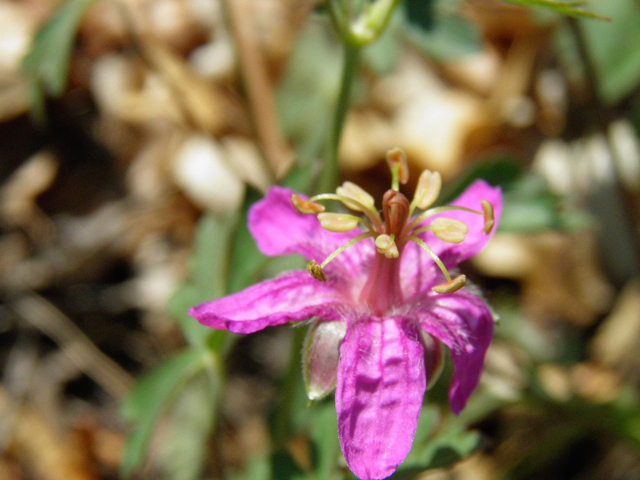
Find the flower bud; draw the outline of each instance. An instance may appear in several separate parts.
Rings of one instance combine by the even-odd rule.
[[[346,323],[341,321],[324,321],[316,320],[310,326],[304,343],[302,355],[304,381],[308,398],[313,401],[321,399],[330,393],[336,385],[336,381],[339,356],[339,347],[346,333]]]

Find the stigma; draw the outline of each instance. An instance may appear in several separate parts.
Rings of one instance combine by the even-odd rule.
[[[377,254],[391,261],[398,261],[406,245],[411,241],[427,252],[444,276],[446,281],[433,287],[434,292],[441,294],[454,292],[465,286],[466,278],[463,274],[453,278],[442,261],[419,235],[429,230],[439,239],[445,242],[455,244],[464,242],[470,227],[458,219],[445,217],[448,211],[463,211],[481,216],[484,221],[483,234],[490,234],[495,224],[492,204],[486,200],[480,200],[477,210],[458,206],[434,206],[440,194],[442,181],[439,173],[425,170],[421,173],[411,201],[400,190],[400,184],[406,184],[409,178],[409,172],[406,155],[400,148],[394,148],[387,153],[387,161],[392,176],[391,187],[383,196],[380,211],[376,208],[374,198],[362,188],[351,182],[346,182],[331,193],[316,195],[307,200],[292,194],[291,203],[300,214],[316,215],[322,227],[329,231],[338,233],[351,232],[362,226],[361,232],[342,245],[319,264],[313,259],[308,265],[308,272],[319,281],[326,281],[324,270],[327,264],[355,243],[372,238]],[[349,213],[325,212],[324,201],[336,201],[345,206]]]

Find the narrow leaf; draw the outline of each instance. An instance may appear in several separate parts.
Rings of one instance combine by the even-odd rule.
[[[123,417],[133,423],[135,427],[127,439],[124,455],[121,467],[121,476],[128,479],[143,461],[149,440],[158,419],[165,409],[175,393],[179,390],[180,386],[202,366],[202,351],[190,350],[185,350],[167,359],[160,365],[142,377],[123,405],[122,410]]]
[[[611,21],[611,18],[593,13],[576,7],[584,5],[587,2],[579,2],[573,1],[567,2],[563,2],[552,0],[502,0],[515,4],[530,7],[541,7],[549,9],[568,16],[589,18],[607,21]]]

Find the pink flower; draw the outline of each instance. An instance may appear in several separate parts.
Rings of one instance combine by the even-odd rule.
[[[349,468],[361,479],[383,479],[392,474],[411,448],[427,382],[440,364],[441,342],[450,349],[454,370],[449,395],[452,411],[460,413],[477,384],[493,331],[493,318],[488,306],[464,287],[464,275],[451,280],[448,271],[480,251],[491,237],[501,210],[501,191],[477,180],[451,206],[427,209],[439,194],[440,176],[424,171],[412,202],[398,191],[398,170],[394,170],[394,189],[385,193],[381,218],[368,194],[348,181],[333,194],[321,195],[306,201],[286,188],[275,187],[249,211],[249,227],[262,253],[273,256],[297,253],[310,260],[309,271],[292,271],[224,298],[199,305],[188,312],[204,325],[237,333],[253,333],[266,327],[313,318],[305,347],[305,378],[310,399],[322,398],[336,386],[335,398],[341,447]],[[337,200],[365,216],[364,220],[345,214],[301,215],[324,212],[317,200]],[[427,211],[412,218],[416,209]],[[327,258],[320,266],[315,261]]]

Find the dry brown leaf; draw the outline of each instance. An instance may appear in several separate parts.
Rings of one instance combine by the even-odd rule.
[[[16,405],[4,390],[0,388],[0,418],[5,420],[11,417],[14,421],[9,425],[4,425],[8,434],[8,451],[24,468],[28,472],[30,477],[42,480],[98,480],[95,466],[91,464],[88,453],[77,436],[69,432],[58,432],[51,426],[39,412],[28,405]]]
[[[589,232],[581,232],[573,234],[564,234],[557,231],[534,235],[518,235],[500,234],[495,236],[486,249],[473,259],[474,265],[489,276],[504,277],[519,280],[522,284],[522,308],[533,317],[542,320],[566,319],[578,325],[589,325],[608,308],[612,299],[613,291],[597,265],[593,238]]]
[[[595,359],[607,366],[621,369],[626,375],[630,375],[635,379],[639,378],[638,371],[640,360],[638,353],[640,349],[640,281],[635,280],[628,283],[616,300],[612,311],[604,320],[600,326],[591,344],[591,350]]]
[[[54,230],[53,225],[48,217],[41,211],[36,202],[37,197],[49,189],[57,176],[59,161],[49,152],[44,151],[36,154],[25,161],[9,178],[0,190],[0,217],[7,226],[25,228],[35,239],[50,239]]]

